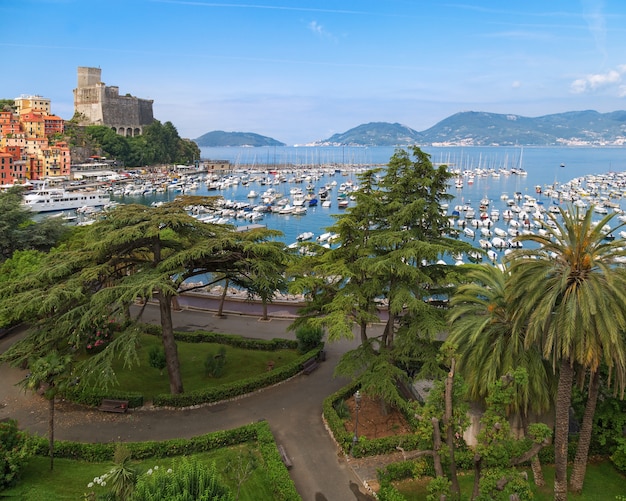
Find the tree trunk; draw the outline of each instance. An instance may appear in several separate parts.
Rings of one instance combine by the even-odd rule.
[[[265,321],[269,319],[268,314],[267,301],[264,297],[262,300],[263,313],[261,319]]]
[[[480,493],[480,483],[482,467],[482,457],[477,454],[474,457],[474,478],[473,489],[471,499],[472,500],[476,499]]]
[[[545,484],[545,478],[544,478],[540,460],[537,452],[534,453],[530,459],[532,473],[534,482],[537,487],[543,487]],[[523,427],[525,437],[529,436],[528,428],[529,428],[527,412],[525,410],[521,412],[521,419]],[[545,445],[549,445],[549,441],[545,441]]]
[[[545,486],[545,477],[544,479],[541,463],[538,455],[534,455],[531,459],[531,468],[533,475],[534,482],[537,487],[541,487]]]
[[[593,423],[600,386],[600,379],[599,372],[595,371],[590,377],[588,392],[588,396],[584,413],[573,467],[570,479],[570,487],[574,492],[579,493],[582,491],[585,476],[592,433]]]
[[[393,331],[393,326],[395,319],[394,315],[389,310],[388,312],[389,316],[382,336],[381,343],[381,347],[386,348],[389,346],[390,339],[392,339]]]
[[[227,278],[225,281],[224,287],[222,292],[218,309],[217,314],[218,318],[223,316],[223,309],[228,288],[229,284],[229,280]]]
[[[555,468],[554,501],[567,501],[567,475],[569,416],[569,411],[571,404],[571,396],[574,371],[568,359],[564,358],[561,362],[557,393],[555,423]]]
[[[450,461],[450,469],[451,491],[456,499],[460,499],[460,488],[458,480],[456,463],[455,462],[455,446],[454,442],[455,434],[452,421],[453,413],[453,390],[455,367],[455,359],[452,357],[450,370],[446,379],[445,386],[445,401],[444,424],[446,431],[446,440],[449,451]]]
[[[159,293],[158,297],[160,310],[160,315],[162,331],[162,341],[164,349],[169,379],[171,394],[178,394],[183,393],[183,386],[178,355],[176,342],[174,336],[172,321],[171,296]]]
[[[360,328],[361,344],[365,345],[368,339],[367,334],[367,323],[361,320],[360,324]]]
[[[54,453],[54,424],[55,402],[55,398],[53,395],[49,400],[49,420],[48,425],[49,447],[50,470],[53,471]]]
[[[441,446],[442,445],[439,425],[439,421],[437,418],[433,417],[431,421],[433,425],[433,456],[435,475],[437,477],[443,477],[444,475],[440,454]]]

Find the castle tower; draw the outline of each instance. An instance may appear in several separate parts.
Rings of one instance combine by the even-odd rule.
[[[151,124],[154,120],[152,107],[153,100],[141,99],[130,95],[120,96],[118,86],[106,86],[101,80],[101,68],[78,67],[78,85],[74,92],[74,110],[81,115],[80,125],[102,125],[109,126],[119,134],[127,136],[141,135],[144,126]]]

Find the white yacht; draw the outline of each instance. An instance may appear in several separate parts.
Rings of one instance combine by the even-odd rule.
[[[99,191],[70,191],[59,188],[49,188],[43,187],[25,193],[23,197],[23,205],[30,210],[34,212],[48,212],[55,211],[74,210],[86,207],[100,207],[110,203],[110,194]]]

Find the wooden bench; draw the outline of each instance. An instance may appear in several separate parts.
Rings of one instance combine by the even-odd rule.
[[[283,462],[287,469],[291,469],[293,465],[286,452],[284,448],[280,443],[278,446],[277,446]]]
[[[103,412],[126,413],[128,409],[128,401],[124,400],[107,399],[103,399],[98,409]]]
[[[316,358],[310,358],[302,364],[302,367],[304,374],[308,375],[312,373],[319,365],[319,363]]]

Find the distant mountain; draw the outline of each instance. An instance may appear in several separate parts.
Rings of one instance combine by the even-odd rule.
[[[285,146],[285,144],[274,139],[254,133],[246,132],[235,132],[211,131],[193,140],[199,147],[226,147],[249,146],[253,147],[270,146]]]
[[[323,141],[316,142],[317,145],[334,145],[357,146],[394,146],[421,143],[423,139],[420,133],[404,125],[397,123],[373,122],[366,124],[360,125],[343,133],[338,133]]]
[[[533,118],[510,114],[501,114],[482,112],[460,112],[441,121],[429,129],[419,132],[403,125],[379,122],[360,125],[342,134],[336,134],[325,140],[316,142],[316,145],[402,146],[414,144],[419,145],[460,145],[487,146],[534,145],[538,146],[559,145],[626,145],[626,111],[619,111],[604,113],[588,110],[547,115]]]

